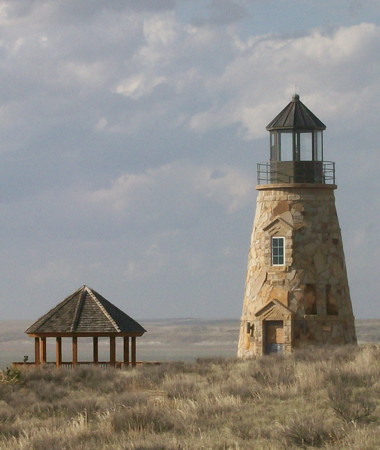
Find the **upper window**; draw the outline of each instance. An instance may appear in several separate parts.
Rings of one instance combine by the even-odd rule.
[[[285,263],[285,238],[283,237],[272,237],[272,265],[284,265]]]
[[[297,148],[299,156],[299,160],[304,161],[312,161],[313,159],[313,145],[312,136],[313,136],[312,132],[297,132]]]
[[[283,161],[293,161],[293,134],[290,132],[281,132],[283,133],[279,133],[280,147],[280,160]]]
[[[270,157],[271,161],[323,161],[323,134],[321,130],[307,131],[296,130],[292,131],[286,130],[270,131],[270,146],[271,152]]]
[[[316,131],[314,134],[314,151],[315,157],[314,159],[318,161],[323,161],[323,136],[322,131]]]

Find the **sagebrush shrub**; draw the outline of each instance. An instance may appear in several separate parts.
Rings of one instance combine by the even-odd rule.
[[[264,386],[268,386],[272,387],[280,385],[289,385],[295,382],[295,376],[294,363],[291,358],[287,358],[282,355],[272,355],[251,361],[250,376],[258,383]]]
[[[4,402],[0,402],[0,424],[12,424],[15,420],[17,416],[14,410]]]
[[[165,363],[160,365],[147,366],[143,366],[138,369],[138,377],[136,377],[136,384],[141,388],[149,389],[154,388],[161,384],[161,383],[166,377],[168,372],[176,366]],[[181,367],[183,364],[178,365]]]
[[[74,417],[80,414],[84,414],[87,420],[92,420],[98,414],[106,410],[109,404],[101,398],[99,398],[92,396],[87,393],[83,393],[80,395],[75,397],[71,396],[68,397],[58,404],[60,414],[63,414],[68,417]]]
[[[31,444],[31,448],[34,450],[42,450],[63,449],[64,447],[68,448],[68,439],[67,437],[63,443],[62,436],[58,436],[52,435],[53,436],[46,435],[44,436],[37,436],[32,439]]]
[[[342,430],[338,428],[335,424],[326,421],[322,415],[315,416],[305,415],[299,415],[297,414],[287,425],[282,427],[281,430],[282,434],[288,443],[304,448],[310,447],[322,447],[328,443],[332,443],[341,439],[343,435]]]
[[[87,388],[91,389],[97,392],[107,393],[124,391],[127,387],[130,381],[128,378],[120,376],[120,371],[114,368],[110,367],[105,370],[94,366],[87,366],[85,367],[80,367],[72,371],[71,379],[73,384],[81,385],[85,384]]]
[[[250,401],[261,398],[261,394],[262,388],[254,382],[248,382],[243,379],[239,380],[232,380],[223,384],[221,388],[222,393],[225,394],[234,396],[239,397],[243,401]]]
[[[14,391],[14,386],[10,385],[11,384],[0,383],[0,401],[3,402],[8,403],[10,400]]]
[[[204,426],[211,426],[215,423],[215,419],[219,419],[223,417],[226,417],[240,410],[242,402],[240,398],[230,395],[216,394],[210,393],[209,395],[198,398],[197,407],[197,424]]]
[[[25,383],[28,385],[28,389],[36,393],[37,398],[42,401],[49,402],[55,402],[63,398],[67,395],[67,389],[58,385],[54,380],[47,381],[35,379],[35,380],[26,381]]]
[[[345,388],[351,388],[366,387],[372,384],[371,376],[365,373],[359,373],[355,368],[354,370],[350,367],[348,368],[339,368],[339,371],[335,368],[330,371],[326,376],[326,381],[330,384],[336,386],[342,386]]]
[[[174,412],[158,406],[144,406],[146,405],[129,408],[120,408],[113,413],[111,417],[111,425],[114,431],[127,433],[131,431],[149,431],[157,433],[161,433],[174,430],[179,433],[183,430],[183,426],[180,420],[179,421]]]
[[[197,397],[200,390],[200,382],[199,377],[193,376],[183,376],[172,377],[168,378],[163,382],[162,387],[168,398],[194,399]]]
[[[333,385],[328,388],[328,394],[332,407],[338,416],[346,422],[351,423],[361,422],[370,420],[370,417],[376,408],[376,404],[373,399],[373,393],[369,390],[364,390],[354,391],[351,386],[339,385]]]
[[[18,437],[21,433],[21,432],[18,427],[13,424],[8,423],[2,424],[4,423],[0,423],[0,437],[3,438],[7,438]]]
[[[135,392],[125,391],[111,396],[111,400],[115,405],[125,407],[133,407],[139,405],[145,405],[148,403],[149,397],[146,392]]]

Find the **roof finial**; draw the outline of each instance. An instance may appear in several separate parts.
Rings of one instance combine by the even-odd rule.
[[[295,101],[299,101],[300,99],[300,98],[299,94],[295,93],[294,94],[292,97],[292,100]]]

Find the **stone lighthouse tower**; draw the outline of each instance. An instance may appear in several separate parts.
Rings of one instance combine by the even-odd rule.
[[[326,127],[300,100],[299,95],[294,95],[291,102],[268,124],[267,129],[270,133],[270,162],[258,165],[258,196],[248,261],[245,291],[237,356],[244,358],[277,352],[289,353],[294,348],[312,344],[339,344],[356,343],[356,337],[341,234],[335,204],[335,163],[324,160],[323,143],[323,131]]]

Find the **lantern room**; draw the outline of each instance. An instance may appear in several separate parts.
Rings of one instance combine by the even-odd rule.
[[[270,162],[266,164],[258,164],[259,184],[266,183],[303,183],[334,184],[334,164],[330,162],[324,162],[323,151],[323,131],[326,127],[300,100],[299,94],[295,94],[289,104],[270,122],[266,128],[270,133]]]

